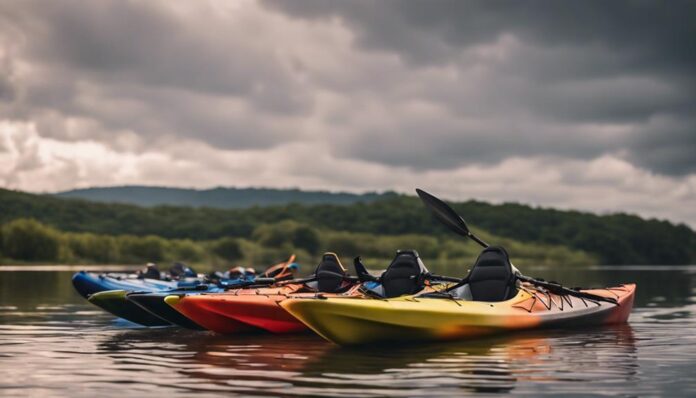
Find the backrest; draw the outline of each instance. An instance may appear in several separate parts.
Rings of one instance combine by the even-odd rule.
[[[161,279],[161,274],[156,264],[152,263],[148,263],[145,270],[141,273],[139,277],[141,278],[154,279]]]
[[[330,293],[335,293],[343,290],[346,276],[346,270],[335,253],[327,252],[322,256],[322,260],[315,270],[315,275],[317,283],[317,289],[319,292]]]
[[[228,278],[231,279],[238,279],[244,276],[246,270],[245,267],[240,266],[236,266],[231,268],[228,270]]]
[[[398,251],[394,259],[382,275],[380,279],[384,290],[384,294],[387,298],[413,294],[417,293],[425,287],[425,276],[428,272],[415,250],[407,250],[405,251]]]
[[[503,247],[491,246],[482,251],[468,276],[468,283],[473,301],[484,301],[488,302],[503,301],[512,298],[516,293],[515,281],[511,265],[508,254]]]
[[[172,278],[177,279],[182,278],[186,272],[186,266],[183,264],[179,262],[174,262],[170,268],[169,266],[169,274]]]

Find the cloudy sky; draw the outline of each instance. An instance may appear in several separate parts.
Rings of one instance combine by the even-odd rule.
[[[510,201],[599,212],[625,211],[696,225],[696,1],[577,1],[350,1],[58,1],[5,0],[0,3],[0,186],[36,192],[47,192],[98,185],[145,184],[191,187],[232,186],[295,187],[359,192],[390,189],[410,193],[417,185],[452,199],[475,198],[497,202]]]

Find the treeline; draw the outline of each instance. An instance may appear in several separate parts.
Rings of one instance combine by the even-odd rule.
[[[169,205],[180,206],[230,208],[245,208],[255,206],[266,206],[283,205],[291,203],[314,204],[337,204],[344,205],[359,202],[369,202],[387,196],[396,194],[390,193],[379,194],[375,193],[356,194],[348,193],[336,193],[321,191],[304,191],[296,189],[246,188],[227,188],[221,187],[203,190],[180,188],[143,186],[116,186],[79,189],[59,193],[55,196],[70,198],[77,198],[92,201],[111,203],[122,203],[143,206]]]
[[[421,235],[442,239],[451,237],[451,233],[432,219],[416,197],[393,195],[373,202],[348,205],[293,205],[242,209],[221,209],[162,206],[145,208],[129,205],[95,203],[79,200],[71,200],[4,190],[0,190],[0,222],[7,222],[17,218],[30,217],[65,231],[114,235],[157,236],[169,239],[188,239],[198,241],[211,241],[222,237],[249,238],[260,225],[289,220],[321,230],[341,231],[377,235]],[[675,225],[665,221],[642,219],[636,216],[621,214],[602,216],[579,212],[537,208],[516,204],[493,205],[476,201],[453,204],[456,210],[465,217],[475,231],[491,231],[497,236],[535,245],[550,244],[588,253],[602,264],[696,264],[696,233],[684,225]]]
[[[167,239],[152,235],[143,236],[125,235],[114,236],[90,233],[63,232],[32,219],[17,219],[0,226],[0,260],[13,263],[20,262],[36,263],[135,264],[149,262],[165,262],[182,261],[195,265],[200,269],[220,269],[236,264],[262,266],[281,261],[292,253],[296,253],[300,262],[306,266],[305,272],[310,272],[320,253],[332,250],[340,255],[348,267],[353,257],[361,255],[367,264],[376,268],[385,268],[397,249],[417,249],[426,262],[433,265],[435,269],[446,269],[462,273],[472,264],[480,249],[473,244],[451,239],[437,239],[430,236],[413,234],[388,236],[340,231],[322,230],[293,221],[258,225],[247,238],[225,237],[213,240],[195,241],[188,239]],[[593,263],[597,260],[586,253],[570,250],[565,247],[526,244],[498,237],[513,254],[517,264],[563,264],[572,265]],[[486,235],[490,240],[496,238]]]

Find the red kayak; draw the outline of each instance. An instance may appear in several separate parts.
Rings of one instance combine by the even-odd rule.
[[[306,326],[291,315],[278,304],[288,298],[315,297],[317,293],[350,295],[357,287],[356,281],[349,278],[345,269],[335,253],[325,253],[313,276],[305,280],[273,287],[235,289],[222,293],[187,295],[173,295],[165,298],[165,302],[191,320],[205,328],[218,333],[229,334],[264,330],[276,333],[293,333],[309,330]]]
[[[278,333],[286,333],[305,330],[308,328],[285,311],[278,303],[288,297],[292,293],[302,288],[302,284],[294,284],[276,288],[240,289],[229,292],[213,294],[185,295],[173,295],[165,298],[165,302],[185,316],[203,327],[218,333],[227,334],[258,331],[262,329],[268,330]]]

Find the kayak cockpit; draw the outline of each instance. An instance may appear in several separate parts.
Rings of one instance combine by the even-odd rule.
[[[497,302],[506,301],[515,297],[518,291],[515,275],[507,251],[501,246],[491,246],[482,251],[468,275],[459,283],[441,292],[428,293],[421,296],[426,297],[443,297],[468,301]]]

